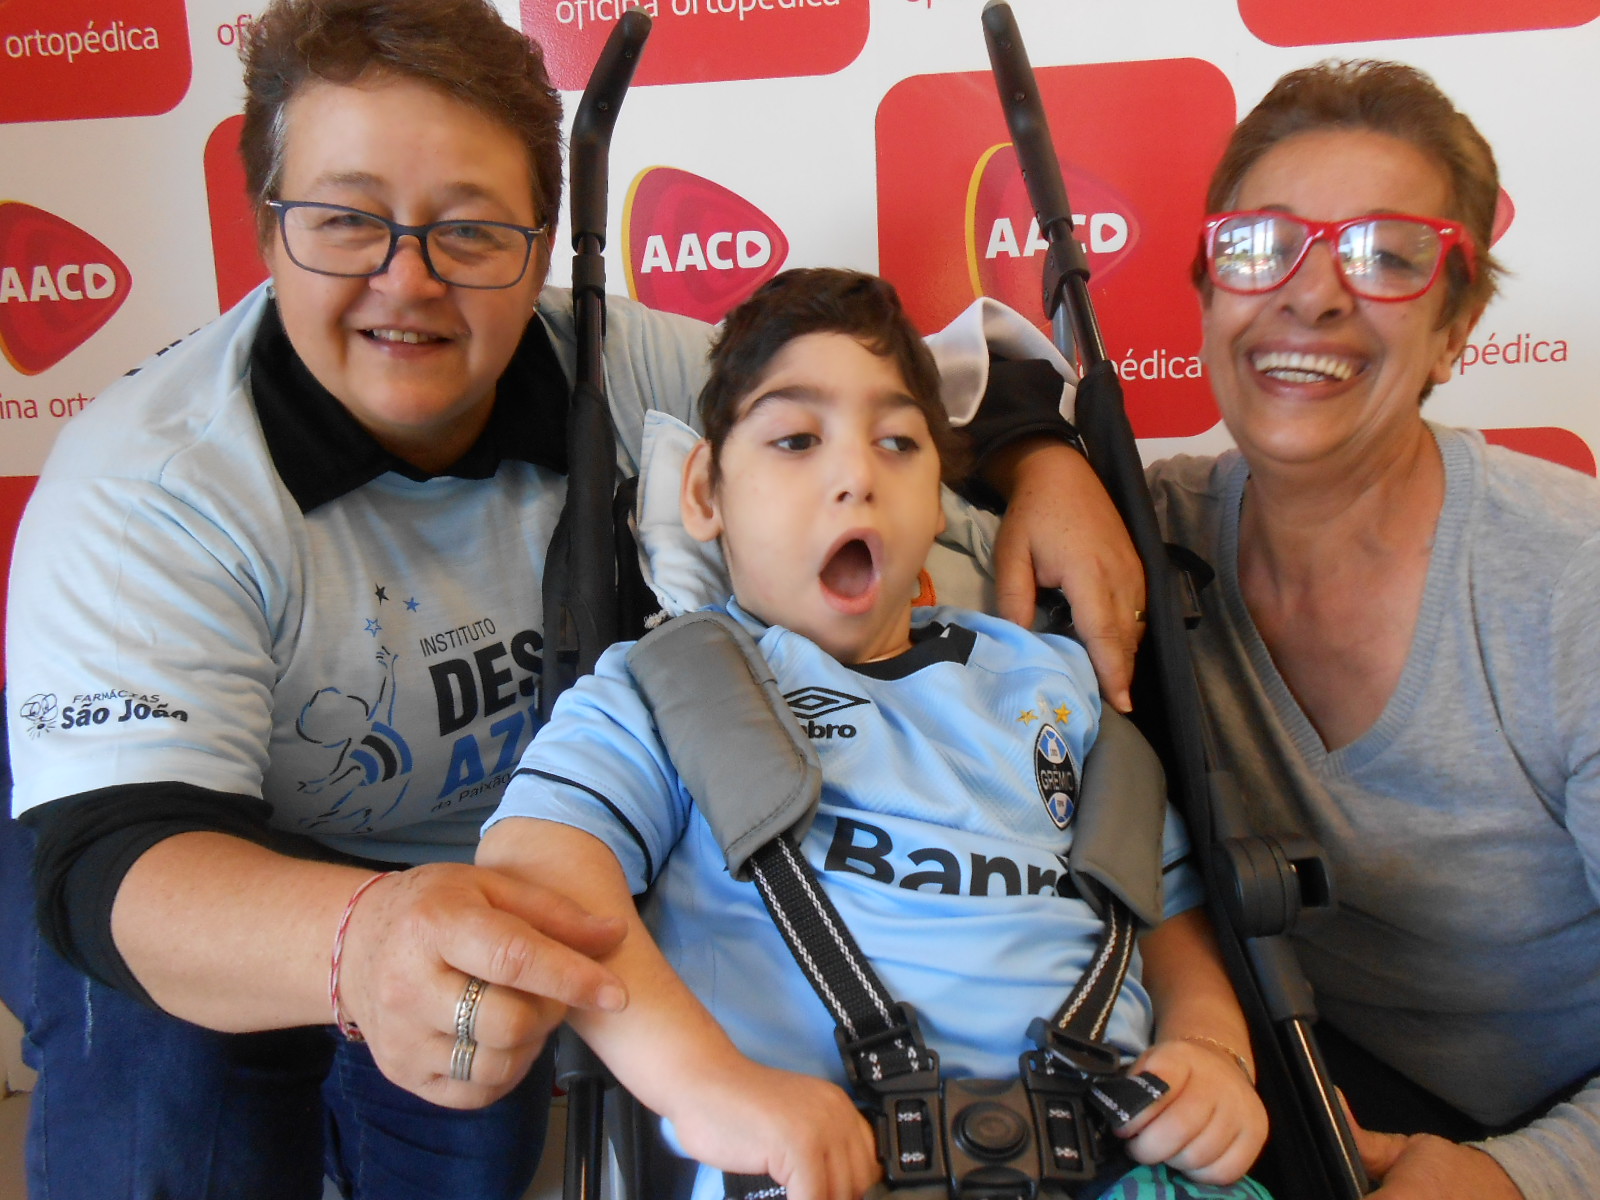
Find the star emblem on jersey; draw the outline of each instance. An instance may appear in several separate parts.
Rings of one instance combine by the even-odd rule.
[[[1071,710],[1063,703],[1059,705],[1052,710],[1057,720],[1064,725],[1069,722],[1072,714]]]
[[[1068,743],[1054,725],[1045,723],[1035,739],[1034,760],[1036,779],[1045,809],[1057,828],[1065,830],[1074,815],[1079,788],[1079,772]]]
[[[1039,719],[1037,713],[1033,709],[1024,710],[1018,715],[1017,720],[1026,725],[1031,725],[1034,721]]]
[[[785,694],[784,698],[797,718],[809,720],[828,715],[853,707],[869,703],[867,699],[821,686],[808,686]]]

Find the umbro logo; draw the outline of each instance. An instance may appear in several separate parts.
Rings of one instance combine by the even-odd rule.
[[[820,686],[810,686],[787,693],[784,697],[806,733],[812,740],[827,740],[835,737],[850,739],[857,735],[857,728],[851,723],[818,723],[815,718],[828,716],[853,707],[870,703],[868,699]]]
[[[784,698],[796,716],[804,720],[825,716],[856,706],[869,703],[867,699],[819,686],[809,686],[785,694]]]

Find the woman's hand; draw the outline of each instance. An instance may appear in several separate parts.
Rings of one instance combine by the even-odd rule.
[[[787,1189],[788,1200],[859,1200],[881,1174],[872,1130],[846,1093],[828,1081],[763,1066],[741,1056],[721,1069],[706,1069],[685,1090],[668,1115],[682,1148],[690,1156],[717,1169],[743,1174],[768,1175]]]
[[[1008,503],[994,548],[994,571],[1000,615],[1029,628],[1034,623],[1037,587],[1060,587],[1071,605],[1075,631],[1090,655],[1105,696],[1118,711],[1129,711],[1134,655],[1144,628],[1140,618],[1146,602],[1143,569],[1121,520],[1097,476],[1081,454],[1056,440],[1029,440],[999,451],[987,474]]]
[[[1248,1077],[1227,1054],[1206,1044],[1182,1040],[1155,1043],[1135,1065],[1133,1071],[1147,1070],[1164,1080],[1170,1091],[1115,1133],[1126,1140],[1128,1154],[1139,1163],[1166,1163],[1199,1183],[1223,1185],[1235,1182],[1246,1173],[1264,1145],[1268,1129],[1267,1113]]]
[[[347,926],[341,971],[342,1010],[360,1027],[382,1072],[398,1085],[446,1108],[477,1108],[495,1101],[520,1082],[569,1007],[615,1011],[626,1005],[626,993],[616,974],[592,960],[613,950],[624,934],[623,921],[590,915],[565,896],[486,868],[434,863],[378,880],[358,902]],[[474,975],[487,983],[476,1010],[474,1032],[477,1043],[468,1081],[450,1079],[457,1006]]]
[[[1492,1156],[1480,1150],[1428,1134],[1404,1135],[1367,1131],[1358,1125],[1347,1105],[1343,1108],[1364,1167],[1372,1180],[1382,1185],[1370,1194],[1371,1200],[1433,1200],[1442,1196],[1455,1200],[1523,1200],[1523,1194]]]

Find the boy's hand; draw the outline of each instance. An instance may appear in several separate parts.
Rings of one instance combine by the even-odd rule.
[[[1219,1050],[1189,1041],[1164,1041],[1154,1044],[1132,1069],[1150,1071],[1167,1083],[1170,1091],[1115,1133],[1126,1140],[1128,1154],[1139,1163],[1166,1163],[1197,1182],[1222,1186],[1240,1179],[1256,1159],[1267,1137],[1267,1113],[1250,1081],[1236,1063]]]
[[[828,1081],[767,1067],[745,1060],[725,1070],[707,1072],[688,1089],[669,1115],[680,1143],[689,1156],[718,1169],[743,1174],[766,1174],[786,1187],[789,1200],[859,1200],[881,1175],[872,1130],[845,1092]]]

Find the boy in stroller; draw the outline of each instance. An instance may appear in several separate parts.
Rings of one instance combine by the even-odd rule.
[[[808,270],[781,274],[727,318],[700,402],[706,437],[689,453],[682,490],[683,525],[698,540],[721,544],[734,594],[722,607],[755,639],[822,763],[822,802],[800,846],[888,989],[912,1002],[948,1076],[1014,1076],[1030,1018],[1053,1010],[1094,961],[1105,926],[1066,871],[1083,766],[1102,719],[1092,671],[1078,644],[965,610],[913,606],[923,561],[943,522],[938,483],[957,453],[937,395],[937,371],[886,282],[850,271]],[[625,1011],[572,1017],[581,1034],[640,1101],[666,1119],[666,1135],[686,1156],[723,1171],[769,1175],[799,1200],[858,1198],[879,1174],[873,1134],[846,1093],[833,1027],[752,885],[737,880],[674,764],[619,646],[564,698],[524,759],[480,845],[478,862],[538,879],[594,910],[626,915],[632,930],[608,962],[630,985]],[[1267,1118],[1253,1087],[1247,1031],[1211,941],[1181,823],[1168,811],[1161,850],[1165,894],[1159,914],[1110,1009],[1103,1040],[1124,1061],[1163,1080],[1165,1092],[1115,1131],[1121,1147],[1081,1196],[1262,1197],[1244,1174],[1265,1140]],[[714,1171],[701,1170],[695,1197],[727,1195]],[[645,929],[631,898],[650,887]]]

